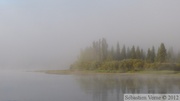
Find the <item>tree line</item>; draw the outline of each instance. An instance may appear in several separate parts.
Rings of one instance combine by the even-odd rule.
[[[105,38],[103,38],[101,39],[93,42],[91,46],[86,48],[80,52],[80,54],[76,62],[71,65],[71,69],[88,70],[100,70],[119,71],[128,71],[135,70],[154,69],[158,70],[161,66],[161,69],[165,68],[172,69],[176,69],[179,67],[180,59],[180,51],[179,54],[178,54],[173,51],[173,48],[171,48],[167,50],[164,44],[165,43],[161,43],[157,50],[156,52],[156,50],[154,46],[153,46],[146,51],[138,46],[126,47],[124,44],[122,48],[120,48],[120,47],[119,41],[116,45],[116,48],[113,47],[113,45],[110,49],[109,46]]]

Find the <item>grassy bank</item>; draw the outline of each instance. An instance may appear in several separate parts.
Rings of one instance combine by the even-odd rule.
[[[132,71],[124,72],[110,71],[112,72],[108,71],[79,71],[75,70],[77,71],[71,70],[43,70],[41,71],[35,71],[37,72],[41,72],[49,74],[53,74],[64,75],[76,75],[81,74],[79,75],[88,74],[151,74],[164,75],[162,74],[167,75],[180,75],[180,71],[172,71],[168,70],[156,71]]]
[[[99,73],[95,71],[79,71],[75,70],[77,71],[73,70],[42,70],[40,71],[35,71],[37,72],[41,72],[49,74],[55,74],[64,75],[77,74],[90,74]]]

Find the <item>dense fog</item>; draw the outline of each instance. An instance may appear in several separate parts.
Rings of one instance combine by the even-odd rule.
[[[180,12],[180,1],[176,0],[139,0],[131,1],[133,0],[88,0],[90,1],[82,0],[1,0],[0,3],[0,69],[21,69],[25,70],[44,69],[67,69],[76,59],[80,51],[87,46],[93,43],[92,42],[105,37],[110,45],[116,44],[118,41],[121,47],[125,44],[128,46],[137,45],[146,49],[153,46],[157,47],[163,42],[168,47],[173,47],[175,51],[180,50],[179,42],[180,43],[179,37],[180,35]]]

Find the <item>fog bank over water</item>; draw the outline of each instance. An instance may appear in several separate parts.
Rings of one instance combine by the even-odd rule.
[[[179,28],[180,24],[180,5],[179,7],[180,1],[176,0],[164,0],[152,1],[138,0],[134,1],[128,0],[100,0],[96,1],[72,0],[31,0],[27,1],[21,0],[1,0],[0,3],[0,69],[64,69],[68,68],[71,63],[76,60],[80,50],[88,46],[94,41],[98,40],[101,38],[106,38],[109,44],[116,44],[118,40],[121,46],[125,43],[127,46],[138,45],[145,48],[151,47],[152,45],[159,46],[161,42],[164,42],[167,47],[172,47],[176,50],[180,50],[179,42],[180,30]]]

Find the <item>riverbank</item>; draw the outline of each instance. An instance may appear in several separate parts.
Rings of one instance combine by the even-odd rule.
[[[164,74],[165,75],[169,74],[167,75],[180,75],[180,72],[178,71],[171,71],[167,70],[157,71],[136,71],[122,72],[124,73],[120,72],[115,72],[101,71],[79,71],[75,70],[77,71],[73,70],[42,70],[38,71],[35,72],[41,72],[49,74],[53,74],[64,75],[74,75],[81,74],[79,75],[88,74],[150,74],[155,75],[153,74],[162,75]]]

